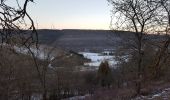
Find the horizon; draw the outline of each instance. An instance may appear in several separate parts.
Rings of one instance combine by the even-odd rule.
[[[72,28],[60,29],[54,28],[56,29],[52,28],[53,29],[47,28],[38,28],[35,30],[93,30],[91,31],[96,30],[100,30],[113,31],[112,29],[77,29],[79,28],[75,29],[77,28]],[[117,31],[119,31],[118,29]]]

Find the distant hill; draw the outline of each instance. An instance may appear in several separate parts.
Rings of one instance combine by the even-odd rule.
[[[57,47],[63,48],[68,50],[79,51],[103,51],[104,49],[111,50],[115,49],[122,45],[122,42],[126,41],[127,43],[129,39],[130,38],[134,39],[134,35],[132,32],[118,31],[112,32],[114,31],[108,30],[75,30],[71,29],[59,30],[53,30],[41,29],[43,30],[38,30],[39,38],[41,44],[45,44]],[[147,38],[154,38],[154,40],[157,36],[155,38],[155,35],[148,35]]]

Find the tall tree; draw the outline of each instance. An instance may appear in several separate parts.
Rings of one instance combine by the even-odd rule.
[[[168,49],[170,42],[170,0],[153,0],[150,2],[155,3],[160,5],[159,9],[157,9],[158,14],[157,17],[158,15],[157,19],[158,19],[157,21],[159,22],[159,26],[158,24],[160,30],[159,33],[160,34],[165,34],[166,36],[166,37],[163,41],[161,45],[159,46],[159,50],[157,52],[157,56],[156,54],[153,64],[154,62],[153,67],[155,68],[154,72],[155,71],[153,76],[155,77],[153,78],[157,78],[156,79],[160,77],[161,71],[161,65],[167,61],[167,57],[169,56]]]
[[[24,46],[30,50],[30,46],[38,43],[38,35],[35,28],[34,23],[32,19],[27,11],[28,5],[31,2],[33,2],[33,0],[1,0],[0,3],[0,44],[2,48],[0,48],[0,51],[3,51],[3,53],[7,53],[8,50],[6,50],[7,48],[10,49],[15,45],[20,44],[18,45]],[[11,65],[9,71],[13,74],[10,74],[12,78],[10,79],[14,79],[14,74],[13,76],[14,70],[10,70],[10,69],[14,69],[13,65]],[[9,63],[13,63],[9,60],[7,55],[5,60],[4,58],[4,61],[9,61],[8,64]],[[0,67],[2,67],[1,63],[2,64],[6,62],[0,61]],[[9,100],[7,99],[11,96],[10,93],[6,100]],[[13,82],[10,82],[10,84],[15,85]],[[8,66],[6,63],[4,66]],[[11,89],[10,92],[13,92]],[[39,67],[37,66],[36,66],[37,68]],[[5,85],[7,85],[6,83]],[[5,51],[7,52],[4,52]]]
[[[144,35],[148,33],[152,33],[156,32],[157,24],[154,23],[157,23],[157,19],[156,17],[158,12],[157,11],[160,5],[158,3],[154,3],[149,0],[108,0],[108,2],[112,5],[113,9],[112,11],[113,15],[113,20],[117,20],[112,26],[115,30],[119,30],[130,31],[134,33],[135,37],[135,40],[134,38],[135,43],[133,47],[133,49],[137,54],[137,69],[136,86],[136,90],[137,94],[140,94],[141,90],[141,86],[143,77],[142,66],[142,57],[144,53],[143,51],[144,41]]]

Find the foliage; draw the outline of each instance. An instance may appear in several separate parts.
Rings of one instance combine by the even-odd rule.
[[[111,84],[112,79],[111,74],[112,76],[111,72],[111,68],[110,70],[109,65],[107,61],[103,62],[102,62],[99,67],[98,71],[97,76],[99,83],[102,87],[109,87]]]

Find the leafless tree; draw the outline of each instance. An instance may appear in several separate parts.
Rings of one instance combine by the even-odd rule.
[[[6,0],[1,0],[0,3],[0,36],[1,44],[5,44],[5,46],[3,45],[0,46],[3,47],[8,46],[19,45],[24,46],[30,50],[30,46],[36,44],[37,46],[38,40],[38,35],[35,28],[34,23],[31,17],[27,11],[27,7],[30,2],[33,2],[33,0],[12,0],[14,1]],[[34,59],[35,63],[37,68],[38,69],[35,58]],[[5,61],[9,61],[8,59],[4,59]],[[10,69],[12,68],[13,64],[10,68]],[[13,72],[14,71],[10,72],[13,73]],[[1,62],[3,63],[2,60]],[[12,62],[7,62],[10,63]],[[39,73],[39,70],[37,70],[38,71]],[[10,74],[12,75],[14,74]],[[11,76],[13,77],[15,76]],[[11,84],[13,84],[12,82]]]
[[[168,53],[168,49],[170,42],[170,35],[169,37],[170,33],[170,1],[168,0],[153,0],[150,2],[155,3],[160,5],[159,9],[157,9],[157,12],[159,12],[157,16],[159,24],[158,26],[160,30],[159,33],[160,34],[166,35],[165,39],[163,41],[159,46],[159,50],[157,52],[157,56],[156,54],[153,64],[154,62],[153,67],[155,68],[154,77],[154,78],[158,78],[160,77],[161,69],[161,65],[165,62],[166,62],[167,59],[169,55]]]
[[[43,100],[48,100],[47,95],[49,89],[48,88],[49,83],[48,85],[48,79],[50,78],[49,75],[50,69],[53,70],[54,70],[52,64],[53,60],[56,58],[57,52],[55,47],[52,47],[44,46],[40,48],[40,53],[44,54],[43,55],[43,61],[40,67],[42,67],[40,72],[41,74],[42,83],[43,93]]]
[[[20,1],[18,0],[14,1],[13,5],[10,5],[10,2],[12,1],[6,0],[1,0],[0,5],[0,26],[1,28],[0,33],[1,39],[1,43],[6,43],[10,44],[15,43],[18,41],[20,41],[20,43],[30,45],[30,43],[37,42],[38,42],[38,38],[37,33],[35,29],[34,23],[32,19],[28,13],[27,10],[27,6],[29,2],[33,2],[33,0],[28,0]],[[29,30],[31,30],[32,31],[28,34],[26,35],[25,33]]]
[[[113,19],[112,23],[114,20],[118,20],[111,26],[116,30],[119,30],[130,31],[134,33],[135,37],[134,42],[135,40],[135,44],[133,47],[133,51],[134,49],[137,53],[137,69],[136,86],[136,90],[137,94],[140,94],[141,90],[141,85],[143,77],[142,66],[142,57],[144,53],[143,51],[144,41],[144,35],[148,33],[153,33],[157,30],[154,29],[157,29],[157,24],[154,23],[157,23],[157,9],[158,9],[160,5],[157,3],[150,2],[150,0],[108,0],[112,6],[113,8],[112,12],[113,14]]]

